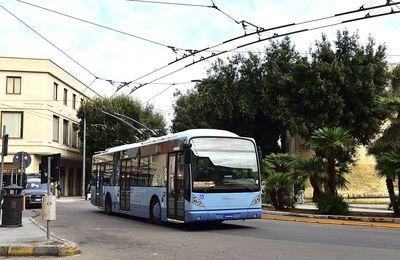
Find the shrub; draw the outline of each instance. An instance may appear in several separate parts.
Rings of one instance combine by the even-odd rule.
[[[349,206],[347,202],[345,202],[344,198],[338,194],[324,193],[319,196],[316,203],[318,209],[318,213],[324,214],[339,215],[347,214],[350,211],[348,210]]]
[[[295,207],[295,199],[291,196],[285,196],[283,200],[283,205],[284,205],[286,209],[294,209]]]

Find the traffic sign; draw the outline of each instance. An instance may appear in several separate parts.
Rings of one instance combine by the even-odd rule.
[[[17,152],[13,157],[13,163],[16,167],[27,168],[31,163],[31,157],[28,153],[24,152]]]

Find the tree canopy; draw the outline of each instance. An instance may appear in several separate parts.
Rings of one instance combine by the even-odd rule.
[[[121,118],[130,123],[133,127],[117,119],[102,112],[122,114],[139,122],[152,129],[165,129],[165,122],[162,115],[154,111],[153,106],[144,106],[137,100],[133,100],[131,97],[124,95],[108,98],[97,98],[84,102],[77,112],[77,116],[81,119],[79,126],[79,137],[83,141],[83,119],[85,115],[87,121],[86,138],[86,152],[90,158],[95,152],[103,150],[107,148],[124,144],[136,142],[140,134],[133,128],[143,129],[143,126],[127,119]]]
[[[193,128],[217,128],[229,130],[241,135],[254,137],[265,153],[282,151],[276,142],[281,138],[284,143],[287,130],[293,135],[298,134],[308,141],[315,130],[325,127],[340,127],[346,130],[354,137],[357,144],[367,144],[380,131],[380,127],[387,116],[387,112],[377,109],[379,97],[384,95],[389,76],[385,59],[386,49],[384,45],[377,45],[371,36],[365,46],[359,43],[358,33],[351,34],[345,30],[337,32],[336,41],[330,42],[324,34],[309,52],[308,58],[299,54],[288,37],[279,42],[272,41],[262,54],[234,55],[226,61],[219,59],[209,69],[207,78],[203,79],[194,89],[186,93],[177,93],[177,100],[174,106],[175,114],[172,127],[173,132]]]

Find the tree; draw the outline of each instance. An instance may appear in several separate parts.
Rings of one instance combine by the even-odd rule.
[[[369,146],[368,152],[376,157],[377,163],[376,167],[378,171],[379,176],[386,179],[386,184],[390,200],[390,207],[394,209],[395,216],[400,216],[400,139],[400,99],[399,95],[400,85],[400,66],[397,66],[392,72],[391,84],[392,88],[387,97],[383,97],[379,99],[380,107],[377,109],[389,112],[388,121],[389,119],[390,124],[384,131],[381,137],[379,138]],[[398,196],[395,195],[394,184],[397,177],[399,192]]]
[[[345,29],[342,33],[338,30],[336,42],[331,43],[324,34],[321,40],[316,42],[315,47],[310,52],[312,58],[309,62],[304,58],[293,58],[289,54],[284,57],[293,60],[290,67],[280,61],[275,53],[289,53],[290,43],[287,38],[279,45],[271,45],[273,55],[266,53],[265,64],[267,73],[264,79],[266,111],[272,111],[272,120],[290,131],[293,135],[297,134],[308,141],[315,130],[325,127],[340,127],[349,131],[355,139],[357,144],[368,144],[373,137],[379,132],[381,125],[388,114],[377,110],[378,105],[377,101],[379,97],[385,95],[388,75],[385,57],[385,48],[382,44],[375,48],[375,42],[373,38],[369,38],[366,46],[360,45],[358,33],[351,34]]]
[[[91,157],[95,152],[104,150],[109,147],[136,142],[139,135],[138,131],[121,121],[102,112],[103,111],[110,113],[118,113],[134,119],[151,128],[165,130],[165,123],[162,115],[154,111],[153,107],[149,106],[143,107],[138,100],[133,100],[130,96],[122,95],[111,98],[97,98],[90,100],[84,102],[77,112],[77,116],[81,119],[79,126],[79,138],[83,141],[83,118],[86,117],[87,126],[86,133],[86,149],[88,157]],[[130,121],[134,127],[139,129],[144,127]]]
[[[397,195],[395,194],[394,183],[397,177],[398,183],[398,192],[400,192],[400,153],[398,152],[391,151],[383,153],[377,157],[377,166],[378,172],[380,177],[386,177],[386,184],[390,199],[390,203],[389,208],[393,208],[395,216],[400,217],[400,193]]]
[[[289,193],[292,188],[295,181],[290,174],[289,174],[296,160],[295,156],[290,154],[280,154],[270,153],[263,161],[263,167],[266,172],[265,181],[265,190],[269,193],[271,201],[275,209],[283,210],[288,205],[285,205],[285,198],[294,199],[291,198]]]
[[[338,171],[336,166],[340,163],[343,167],[343,164],[346,165],[351,162],[352,157],[355,153],[355,141],[348,131],[341,128],[323,128],[318,130],[312,135],[311,139],[311,143],[312,147],[318,155],[323,156],[327,161],[326,165],[327,181],[327,191],[332,194],[337,194],[337,187]]]
[[[305,182],[308,178],[310,181],[310,183],[313,188],[313,201],[315,202],[317,198],[321,195],[323,191],[324,175],[325,163],[321,157],[310,157],[312,158],[298,159],[295,164],[295,178],[300,180],[298,182]]]
[[[192,90],[184,94],[176,92],[177,100],[174,106],[174,116],[172,130],[175,132],[193,128],[212,128],[229,130],[243,136],[249,136],[254,137],[265,153],[269,153],[273,151],[280,151],[277,142],[279,138],[281,131],[277,125],[272,121],[268,113],[264,113],[261,100],[262,92],[260,80],[263,75],[259,57],[250,53],[247,58],[242,55],[237,55],[229,58],[227,64],[220,59],[216,61],[208,71],[208,78],[204,79]]]
[[[297,179],[299,183],[304,182],[309,179],[310,183],[313,188],[313,201],[317,202],[318,198],[329,189],[328,186],[328,182],[329,178],[326,172],[327,166],[327,160],[324,158],[315,156],[309,158],[297,159],[294,167],[295,171],[293,174],[295,179]],[[347,188],[348,182],[344,175],[350,172],[346,159],[345,162],[341,162],[337,161],[335,166],[336,172],[336,182],[337,188]]]
[[[293,135],[299,135],[308,141],[315,130],[325,127],[340,127],[347,130],[355,139],[357,144],[368,144],[378,132],[388,112],[377,110],[379,97],[385,96],[388,74],[385,58],[386,54],[385,46],[376,44],[374,38],[369,38],[365,46],[359,43],[358,33],[351,34],[346,30],[338,31],[336,40],[332,43],[323,34],[321,40],[316,42],[314,49],[310,50],[311,60],[301,56],[295,49],[288,37],[279,42],[271,41],[262,56],[249,53],[247,57],[240,55],[232,56],[226,63],[220,59],[213,63],[208,73],[208,77],[198,84],[195,89],[184,94],[177,92],[177,100],[174,107],[175,115],[172,128],[174,132],[191,128],[206,127],[226,129],[240,134],[254,137],[266,153],[284,151],[277,146],[277,140],[281,137],[284,149],[286,130]]]

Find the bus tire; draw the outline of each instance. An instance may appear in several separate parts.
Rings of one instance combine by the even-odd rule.
[[[107,194],[106,197],[104,209],[106,214],[108,215],[112,215],[112,205],[111,198],[109,194]]]
[[[158,199],[159,198],[154,198],[151,200],[150,207],[150,222],[157,224],[160,224],[161,222],[161,205]]]

